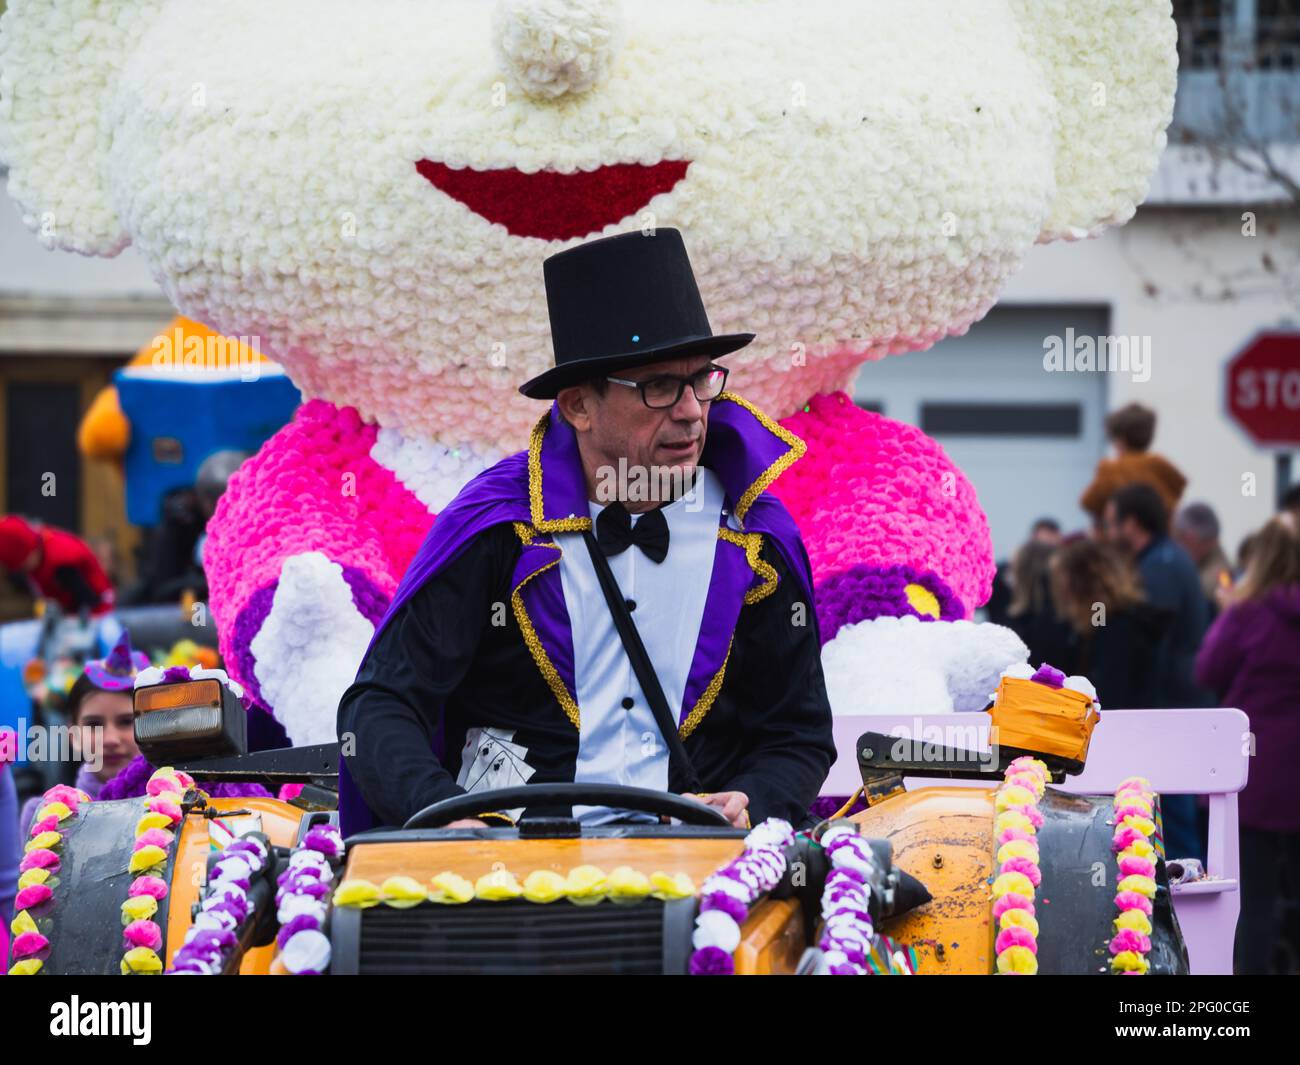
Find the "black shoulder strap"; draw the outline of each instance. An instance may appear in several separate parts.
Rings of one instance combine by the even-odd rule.
[[[607,559],[591,531],[584,531],[583,535],[615,625],[643,692],[648,700],[669,752],[670,790],[699,793],[703,790],[700,781],[687,753],[652,663],[637,630]]]

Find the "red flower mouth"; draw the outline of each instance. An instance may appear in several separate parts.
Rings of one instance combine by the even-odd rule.
[[[440,190],[490,222],[503,225],[512,235],[561,241],[594,233],[643,209],[655,195],[671,190],[685,175],[690,161],[666,160],[653,165],[613,164],[569,174],[550,171],[526,173],[514,168],[487,170],[453,169],[441,163],[423,158],[415,163],[418,172]]]

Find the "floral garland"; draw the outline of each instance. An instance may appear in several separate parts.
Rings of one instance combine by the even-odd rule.
[[[755,902],[780,882],[787,868],[786,848],[793,844],[795,836],[792,826],[784,820],[769,818],[754,828],[745,838],[742,855],[709,876],[702,884],[699,909],[692,938],[693,951],[688,962],[690,975],[733,975],[735,971],[734,954],[740,943],[742,926]]]
[[[78,789],[60,784],[50,788],[42,795],[43,803],[35,817],[19,868],[18,889],[14,904],[15,914],[10,926],[14,937],[11,946],[11,964],[8,971],[12,975],[34,975],[42,969],[45,960],[40,956],[48,950],[50,942],[29,910],[40,906],[48,916],[54,905],[53,892],[58,883],[59,857],[67,822],[75,818],[81,803],[91,801],[90,796]],[[51,922],[47,917],[42,922],[48,932]]]
[[[634,903],[649,897],[665,900],[693,896],[696,890],[689,875],[656,872],[648,876],[627,866],[620,866],[608,873],[593,864],[574,867],[566,876],[544,868],[532,872],[521,882],[509,869],[496,869],[472,881],[454,872],[445,871],[431,878],[432,889],[426,889],[417,879],[407,876],[391,876],[380,885],[356,877],[340,884],[333,897],[333,905],[363,909],[383,904],[396,908],[407,908],[426,902],[455,905],[477,900],[494,902],[520,899],[539,904],[547,904],[563,899],[578,905],[593,905],[607,899],[616,904]]]
[[[307,832],[300,847],[291,852],[288,868],[279,876],[276,896],[277,912],[280,928],[277,935],[278,963],[287,973],[295,975],[320,975],[328,970],[331,951],[327,930],[330,886],[346,852],[339,828],[328,823],[313,827]]]
[[[222,973],[238,941],[237,931],[252,913],[248,893],[252,881],[266,869],[270,856],[269,846],[256,834],[249,833],[226,847],[209,871],[199,909],[167,971],[169,975],[216,975]]]
[[[1151,949],[1151,917],[1155,892],[1156,850],[1151,841],[1157,827],[1153,818],[1155,795],[1148,780],[1141,777],[1129,777],[1117,787],[1114,803],[1116,820],[1112,848],[1116,854],[1120,878],[1115,901],[1119,913],[1114,922],[1115,934],[1109,944],[1112,972],[1121,975],[1142,975],[1148,973],[1150,967],[1147,957]]]
[[[162,767],[152,774],[146,785],[145,812],[135,824],[135,838],[128,867],[133,879],[121,908],[124,953],[120,965],[122,975],[157,975],[163,971],[163,962],[159,953],[164,945],[161,929],[154,919],[160,904],[169,895],[169,886],[163,875],[171,847],[175,840],[175,827],[183,821],[182,802],[186,792],[195,787],[193,777],[169,767]]]
[[[868,844],[851,823],[839,822],[822,833],[821,844],[828,857],[831,868],[824,885],[821,903],[823,926],[819,944],[831,975],[857,976],[874,974],[910,975],[915,973],[915,957],[909,950],[896,950],[888,937],[876,935],[869,910],[868,879],[876,869],[876,859]]]
[[[1009,765],[1004,780],[995,793],[995,833],[997,873],[992,884],[993,914],[996,931],[994,945],[997,973],[1003,975],[1032,975],[1038,973],[1037,938],[1039,929],[1035,914],[1035,892],[1041,881],[1036,833],[1044,821],[1038,806],[1049,778],[1048,767],[1040,760],[1022,755]]]

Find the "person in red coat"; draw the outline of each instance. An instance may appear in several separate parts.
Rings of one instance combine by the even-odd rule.
[[[111,582],[91,547],[74,534],[65,530],[30,523],[21,517],[10,515],[0,518],[0,563],[8,572],[25,578],[34,596],[55,601],[65,612],[75,613],[84,608],[96,615],[111,610],[114,604],[114,590]]]

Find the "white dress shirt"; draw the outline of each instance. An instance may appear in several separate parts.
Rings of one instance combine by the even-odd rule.
[[[574,781],[620,784],[667,791],[669,752],[618,634],[581,532],[559,534],[554,538],[562,550],[560,566],[564,596],[572,628],[577,701],[580,711],[580,737]],[[722,485],[713,472],[700,466],[693,489],[661,509],[669,529],[669,552],[662,563],[655,563],[635,544],[607,560],[625,600],[632,601],[631,614],[657,675],[674,720],[680,720],[684,691],[700,630],[713,569],[720,515],[724,500]],[[573,815],[589,825],[627,817],[607,807],[577,807]],[[605,507],[593,502],[588,504],[593,522]],[[634,524],[642,515],[632,514]]]

